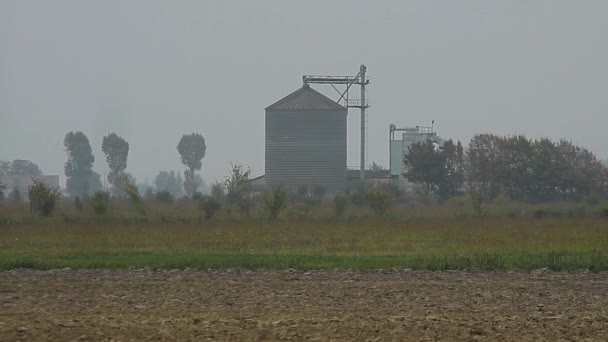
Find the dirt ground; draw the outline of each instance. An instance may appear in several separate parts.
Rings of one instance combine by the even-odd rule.
[[[472,340],[531,340],[536,341],[581,340],[608,341],[608,273],[558,273],[541,270],[530,273],[509,272],[422,272],[407,270],[373,271],[260,271],[140,270],[60,270],[44,271],[22,270],[0,272],[0,341],[91,340],[95,341],[166,340],[198,341],[203,340],[234,341],[257,340],[383,341]]]

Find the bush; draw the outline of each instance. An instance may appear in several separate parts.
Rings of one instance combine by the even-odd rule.
[[[277,187],[271,192],[265,193],[263,198],[264,202],[264,206],[270,220],[274,220],[277,219],[281,212],[287,205],[287,199],[288,193],[281,187]]]
[[[467,206],[469,203],[470,199],[465,196],[456,196],[458,197],[453,197],[448,200],[447,203],[449,205],[454,207],[463,208],[467,207]]]
[[[469,194],[474,213],[479,217],[483,217],[487,216],[487,212],[484,207],[484,198],[482,193],[480,192],[472,192]]]
[[[434,193],[426,184],[422,183],[414,183],[413,192],[417,201],[421,204],[426,206],[430,206],[437,203],[436,198]]]
[[[347,194],[350,198],[350,200],[354,205],[358,207],[362,207],[368,204],[367,187],[365,183],[359,182],[353,187],[347,190]]]
[[[393,201],[392,196],[386,192],[378,189],[369,189],[367,195],[367,199],[371,208],[375,212],[377,216],[383,216],[386,212],[391,206]]]
[[[32,210],[37,213],[43,216],[51,216],[59,198],[60,194],[58,190],[50,187],[43,182],[39,180],[34,180],[32,185],[28,189],[28,193],[30,200]]]
[[[586,217],[587,215],[587,209],[584,205],[580,205],[582,206],[577,207],[575,211],[577,217]]]
[[[110,196],[108,192],[104,191],[98,191],[93,194],[93,195],[91,199],[91,205],[94,211],[97,215],[103,215],[107,213],[108,205]]]
[[[342,194],[336,194],[333,200],[334,202],[335,215],[339,217],[343,216],[346,211],[348,204],[348,200],[346,196]]]
[[[147,187],[145,193],[145,197],[146,201],[151,201],[156,197],[154,191],[155,190],[151,187]]]
[[[173,195],[168,191],[164,190],[162,191],[158,191],[155,196],[157,201],[164,203],[173,203],[174,199]]]
[[[4,198],[6,189],[7,189],[6,185],[1,182],[0,183],[0,200],[1,202]]]
[[[586,197],[585,200],[588,205],[592,207],[596,206],[601,202],[601,198],[599,194],[595,192]]]
[[[200,200],[199,205],[199,207],[203,212],[206,220],[210,220],[221,208],[221,203],[215,200],[214,198],[210,197],[204,197]]]
[[[313,198],[314,203],[318,206],[322,204],[324,197],[326,193],[326,189],[323,185],[317,184],[313,185],[311,192],[313,197]]]
[[[9,197],[11,201],[17,203],[21,203],[22,201],[22,196],[20,190],[16,187],[15,186],[11,192],[10,191]]]
[[[534,217],[538,219],[541,219],[547,216],[548,213],[547,212],[545,209],[539,208],[534,211]]]
[[[297,202],[304,202],[307,197],[308,197],[309,191],[309,185],[305,184],[302,184],[298,186],[296,192],[296,198]]]
[[[75,196],[74,199],[74,205],[75,207],[78,211],[82,211],[83,209],[83,204],[81,198],[79,196]]]
[[[251,171],[249,168],[245,169],[242,165],[236,164],[232,164],[231,173],[229,177],[224,182],[224,187],[226,190],[226,199],[229,211],[228,212],[230,215],[232,211],[232,207],[237,206],[240,212],[240,214],[248,217],[254,202],[252,186],[250,179]]]
[[[217,182],[216,182],[211,185],[210,190],[210,197],[215,201],[221,203],[224,201],[226,195],[225,191],[224,184]]]
[[[146,215],[146,210],[144,201],[139,192],[138,188],[131,182],[127,182],[124,189],[125,192],[132,202],[138,214],[142,215]]]

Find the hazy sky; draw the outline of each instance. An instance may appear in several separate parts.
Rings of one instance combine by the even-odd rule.
[[[128,170],[141,181],[152,178],[161,170],[182,169],[175,146],[183,133],[199,132],[208,140],[202,173],[208,183],[227,175],[230,161],[250,166],[256,175],[264,173],[264,108],[300,87],[302,74],[356,74],[360,64],[365,63],[371,76],[369,122],[369,160],[388,165],[387,136],[388,125],[409,126],[430,124],[433,119],[440,136],[468,141],[474,133],[524,134],[530,137],[567,138],[590,149],[602,158],[608,157],[608,65],[608,1],[601,0],[353,1],[168,1],[0,0],[0,160],[32,159],[47,173],[63,175],[64,154],[62,142],[67,131],[82,130],[89,136],[96,157],[95,168],[100,174],[107,170],[101,149],[101,137],[112,131],[128,139],[131,147]],[[353,109],[349,116],[349,165],[358,165],[359,113]],[[317,89],[333,97],[333,89],[317,85]]]

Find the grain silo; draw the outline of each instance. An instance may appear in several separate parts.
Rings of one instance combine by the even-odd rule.
[[[347,109],[313,89],[307,83],[301,88],[275,103],[265,109],[265,181],[267,187],[283,186],[289,190],[294,191],[301,185],[322,185],[330,192],[344,191],[346,181],[347,145]]]

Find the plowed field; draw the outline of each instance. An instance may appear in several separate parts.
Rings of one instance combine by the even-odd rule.
[[[265,340],[417,341],[432,340],[528,340],[532,341],[583,340],[608,341],[608,274],[577,273],[531,272],[423,272],[404,270],[376,271],[256,271],[132,270],[59,270],[45,271],[19,270],[0,272],[0,341],[71,340],[218,340],[222,341]]]

